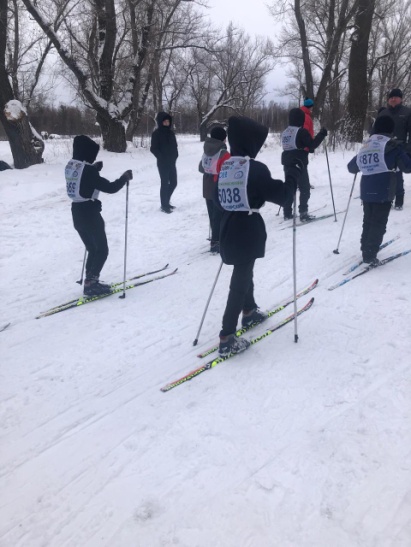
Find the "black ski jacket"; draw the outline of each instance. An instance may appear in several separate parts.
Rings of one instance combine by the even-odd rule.
[[[271,174],[266,165],[254,159],[265,142],[269,129],[248,117],[231,117],[228,121],[228,138],[232,156],[250,157],[250,164],[248,182],[248,198],[250,207],[258,209],[267,201],[281,205],[293,197],[295,180],[286,183],[272,179]],[[265,245],[267,236],[264,221],[260,213],[234,212],[228,212],[221,208],[218,198],[218,185],[216,185],[215,201],[223,212],[220,228],[220,254],[224,263],[233,265],[246,263],[265,256]]]
[[[172,118],[167,112],[159,112],[156,117],[156,120],[158,127],[152,132],[150,152],[157,158],[158,165],[171,165],[175,163],[178,157],[178,148],[175,134],[171,128],[172,122]],[[170,119],[170,126],[163,126],[162,124],[165,119]]]
[[[314,138],[310,135],[309,131],[303,127],[305,120],[305,113],[299,108],[290,109],[289,116],[289,126],[300,127],[297,133],[296,140],[297,149],[295,150],[283,151],[281,158],[282,165],[286,166],[293,165],[296,159],[298,159],[304,163],[304,165],[308,165],[309,161],[309,153],[313,153],[316,148],[322,143],[327,134],[326,130],[322,129],[319,132]]]
[[[384,108],[381,108],[378,113],[378,117],[389,115],[395,122],[394,135],[397,139],[403,142],[406,146],[407,152],[411,153],[411,109],[402,104],[400,104],[394,107],[389,106]]]

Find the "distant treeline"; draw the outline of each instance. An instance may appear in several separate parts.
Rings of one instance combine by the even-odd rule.
[[[29,110],[30,121],[39,134],[70,136],[85,134],[92,136],[100,136],[100,128],[96,123],[94,111],[88,109],[81,109],[75,106],[68,106],[62,105],[57,108],[49,106],[37,106]],[[271,131],[281,131],[288,125],[288,115],[289,107],[270,102],[241,113],[250,117],[269,127]],[[177,133],[198,134],[198,115],[194,108],[172,112],[174,126]],[[136,137],[151,135],[155,125],[155,112],[143,114]],[[214,121],[224,122],[232,115],[236,113],[231,109],[223,108],[218,111]],[[6,136],[3,128],[0,123],[0,139],[5,140]]]

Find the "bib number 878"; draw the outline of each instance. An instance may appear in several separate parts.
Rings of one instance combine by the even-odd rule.
[[[372,164],[378,164],[380,160],[379,159],[379,155],[376,151],[375,153],[362,154],[360,157],[360,163],[365,164],[363,165]]]

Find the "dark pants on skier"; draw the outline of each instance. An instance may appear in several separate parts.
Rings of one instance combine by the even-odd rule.
[[[160,176],[161,183],[160,194],[161,207],[164,209],[168,209],[170,206],[170,199],[174,191],[177,186],[177,178],[176,163],[164,163],[157,161],[157,165]]]
[[[390,202],[377,203],[363,202],[363,210],[364,214],[363,219],[363,229],[361,239],[361,249],[364,261],[370,262],[376,258],[385,233],[391,206]]]
[[[236,332],[239,317],[242,311],[248,312],[257,307],[254,297],[253,271],[255,260],[246,263],[234,265],[226,308],[223,317],[223,322],[220,336],[227,336]]]
[[[299,200],[299,213],[300,215],[308,212],[308,203],[311,194],[310,189],[310,182],[308,172],[308,166],[305,164],[297,184],[300,193]],[[283,205],[283,211],[285,217],[291,217],[293,214],[292,209],[293,201],[293,197]],[[287,178],[287,166],[284,167],[285,178]]]
[[[404,202],[404,196],[405,192],[404,187],[404,182],[403,173],[399,170],[396,174],[397,183],[396,188],[396,193],[394,206],[397,207],[402,207]]]
[[[209,219],[211,231],[211,242],[218,242],[219,240],[220,228],[220,224],[223,213],[215,204],[214,199],[206,199],[206,202]]]
[[[73,223],[75,228],[79,234],[87,250],[88,254],[86,265],[86,280],[98,280],[102,269],[107,259],[109,251],[105,230],[105,223],[100,213],[101,207],[101,203],[98,200],[72,204],[72,211]]]

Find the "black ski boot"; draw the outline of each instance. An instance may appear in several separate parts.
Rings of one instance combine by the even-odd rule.
[[[268,318],[268,314],[262,311],[258,308],[255,308],[250,312],[246,314],[245,315],[243,311],[242,322],[242,326],[247,328],[257,324],[261,323],[267,319]]]
[[[225,357],[231,354],[235,354],[240,353],[244,351],[250,347],[250,342],[244,338],[238,337],[234,334],[226,336],[220,336],[220,342],[218,352],[220,357]]]
[[[311,215],[307,212],[303,213],[300,213],[300,221],[303,222],[309,222],[315,220],[316,217],[312,215]]]
[[[90,280],[85,280],[83,294],[88,297],[95,296],[99,296],[105,294],[111,294],[111,285],[106,284],[102,283],[95,279]]]

